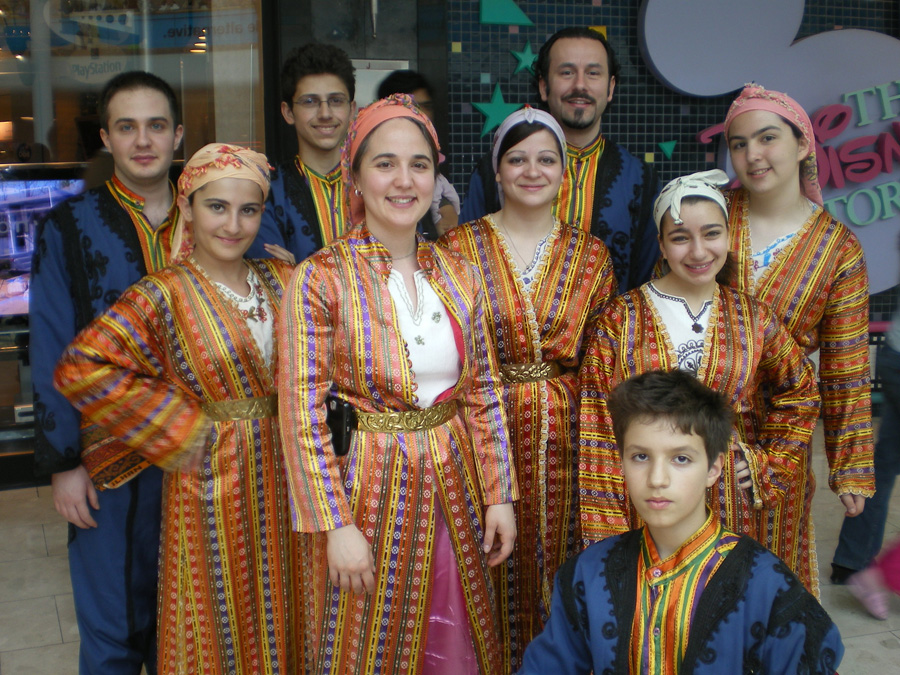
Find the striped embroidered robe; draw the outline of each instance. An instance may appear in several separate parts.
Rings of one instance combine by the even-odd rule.
[[[274,379],[235,304],[218,291],[199,267],[189,261],[149,275],[126,291],[112,307],[77,336],[56,369],[56,386],[86,417],[162,468],[170,469],[200,445],[206,445],[202,466],[195,472],[176,471],[165,474],[159,592],[158,639],[160,673],[199,673],[210,675],[233,673],[303,673],[302,601],[298,536],[291,530],[285,469],[279,447],[277,418],[212,422],[201,409],[200,404],[274,395]],[[283,287],[292,269],[279,261],[250,261],[274,311],[278,310]]]
[[[821,384],[826,453],[829,466],[829,486],[837,495],[852,494],[870,496],[874,493],[873,438],[871,422],[870,375],[868,344],[869,299],[868,278],[862,249],[855,235],[821,208],[817,208],[794,238],[776,256],[758,283],[753,281],[747,191],[740,189],[728,193],[730,248],[738,263],[735,285],[739,290],[754,295],[780,317],[807,355],[819,350],[819,377]],[[803,501],[796,504],[797,511],[810,509],[815,483],[810,473],[809,491]]]
[[[743,453],[729,452],[720,479],[710,491],[709,504],[728,530],[753,536],[784,560],[811,590],[815,587],[815,573],[810,564],[810,543],[806,536],[810,513],[798,518],[788,510],[805,491],[809,448],[819,409],[819,396],[813,368],[780,321],[767,308],[753,298],[729,288],[717,286],[697,378],[729,399],[736,413],[734,446],[738,444]],[[583,536],[587,544],[641,526],[628,501],[617,448],[606,398],[615,386],[629,377],[652,370],[670,370],[678,366],[673,346],[651,298],[647,285],[611,300],[602,314],[581,368],[580,488]],[[753,486],[749,491],[737,487],[734,465],[742,456],[749,462]],[[757,406],[760,389],[769,390],[769,406]]]
[[[325,418],[325,397],[331,392],[363,412],[417,411],[416,383],[387,284],[391,255],[362,225],[300,264],[291,278],[280,323],[280,355],[279,406],[296,530],[312,533],[310,603],[307,626],[313,672],[340,675],[363,673],[421,673],[428,626],[435,520],[442,516],[453,542],[476,655],[483,673],[500,673],[501,646],[495,611],[495,595],[482,550],[484,506],[512,501],[517,497],[515,475],[508,456],[508,441],[497,366],[487,345],[483,295],[472,267],[451,252],[419,239],[418,262],[456,327],[461,373],[457,384],[438,399],[459,404],[458,414],[442,425],[428,430],[394,434],[357,430],[346,457],[335,456]],[[328,578],[325,531],[355,523],[373,547],[377,587],[374,593],[358,595],[335,588]],[[435,358],[457,358],[457,354],[435,354]]]
[[[527,291],[512,255],[490,215],[449,231],[441,241],[473,262],[489,299],[488,324],[498,362],[502,365],[554,361],[564,372],[561,376],[536,382],[514,383],[504,386],[504,406],[508,418],[512,453],[519,483],[520,499],[516,504],[517,540],[513,554],[495,575],[505,647],[504,672],[514,672],[520,666],[523,649],[542,628],[549,612],[553,579],[559,566],[580,550],[577,502],[577,437],[578,369],[583,352],[583,336],[591,330],[607,300],[615,294],[615,277],[607,248],[598,238],[560,223],[552,231],[535,277]]]

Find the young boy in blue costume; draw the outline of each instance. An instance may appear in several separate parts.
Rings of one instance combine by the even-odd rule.
[[[729,533],[706,508],[706,491],[719,477],[732,433],[732,412],[724,398],[683,371],[652,371],[623,382],[611,393],[609,405],[629,496],[645,527],[595,543],[560,568],[554,586],[550,619],[541,634],[527,648],[520,674],[571,673],[742,673],[834,673],[844,653],[841,638],[830,617],[781,560],[750,538]]]

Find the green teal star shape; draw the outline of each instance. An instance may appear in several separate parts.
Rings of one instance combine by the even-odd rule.
[[[534,63],[537,59],[537,55],[533,53],[531,43],[527,42],[524,50],[520,52],[512,51],[509,52],[514,55],[518,62],[513,74],[516,74],[524,70],[528,70],[533,76],[534,72]]]
[[[492,97],[490,103],[482,103],[472,102],[472,106],[484,115],[486,119],[481,133],[481,137],[485,136],[492,130],[499,126],[508,115],[521,108],[524,104],[510,103],[505,102],[501,91],[499,85],[495,85]]]

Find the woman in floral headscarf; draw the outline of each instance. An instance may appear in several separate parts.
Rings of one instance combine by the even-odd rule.
[[[494,134],[493,163],[502,206],[500,211],[450,231],[440,241],[474,263],[493,305],[488,321],[504,384],[504,400],[520,491],[516,509],[518,539],[515,552],[495,576],[504,635],[504,672],[516,672],[524,649],[548,618],[553,579],[560,565],[581,549],[576,473],[578,377],[584,336],[592,330],[603,306],[616,293],[616,282],[608,250],[601,240],[555,220],[553,211],[565,170],[565,135],[556,120],[546,112],[527,107],[510,114]]]
[[[302,608],[298,536],[291,531],[285,471],[278,438],[273,329],[291,266],[276,260],[245,261],[243,256],[256,234],[269,187],[266,157],[244,148],[213,143],[198,151],[186,164],[179,182],[176,264],[148,276],[127,290],[109,310],[86,328],[67,349],[56,370],[56,386],[87,417],[145,458],[166,470],[159,589],[159,673],[303,673]]]
[[[724,125],[730,156],[741,187],[729,193],[730,248],[738,264],[733,286],[762,300],[781,319],[808,356],[818,350],[829,486],[840,497],[848,516],[858,515],[874,489],[868,346],[868,278],[862,249],[854,234],[824,211],[816,170],[815,143],[810,119],[801,106],[786,94],[748,84],[729,108]],[[811,471],[807,480],[795,484],[779,516],[761,514],[760,532],[765,533],[767,545],[797,571],[809,589],[817,593],[817,565],[809,516],[815,484]]]
[[[459,257],[416,236],[417,223],[431,205],[438,160],[437,138],[433,128],[407,95],[395,95],[364,108],[351,126],[342,161],[353,227],[347,234],[300,264],[291,279],[279,328],[280,354],[279,406],[296,529],[312,534],[308,658],[315,673],[457,674],[500,673],[500,642],[489,568],[508,558],[516,535],[512,506],[518,490],[510,460],[497,366],[486,344],[485,300],[473,268]],[[344,447],[326,424],[326,409],[351,405],[357,419],[340,427],[350,435]]]

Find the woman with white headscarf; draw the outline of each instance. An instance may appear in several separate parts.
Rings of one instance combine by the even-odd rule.
[[[213,143],[201,149],[187,162],[178,184],[180,217],[176,227],[175,264],[140,280],[75,339],[64,354],[56,370],[56,386],[88,419],[149,461],[165,469],[159,592],[158,673],[303,673],[302,602],[298,540],[291,530],[286,474],[278,436],[274,326],[292,266],[278,260],[246,260],[242,257],[256,236],[269,187],[269,168],[265,156],[241,147]]]
[[[583,336],[591,330],[604,304],[615,294],[616,282],[607,248],[599,238],[555,220],[553,210],[565,169],[565,137],[555,118],[529,106],[508,116],[494,136],[493,161],[502,207],[500,211],[450,231],[439,241],[474,262],[492,306],[487,318],[504,384],[504,402],[510,429],[510,441],[520,488],[520,500],[515,504],[518,538],[512,557],[495,574],[505,646],[503,673],[516,671],[524,648],[541,629],[549,614],[551,586],[558,567],[581,548],[578,522],[575,450],[577,446],[577,373],[583,352]]]
[[[731,269],[725,199],[717,187],[728,181],[724,172],[713,170],[675,179],[659,194],[654,210],[663,262],[664,276],[611,300],[602,315],[581,369],[582,393],[580,452],[582,528],[588,543],[635,528],[639,523],[627,500],[617,448],[606,403],[608,395],[619,382],[646,371],[680,369],[692,371],[701,382],[729,398],[737,415],[732,445],[719,480],[709,492],[709,509],[725,528],[737,534],[747,534],[766,544],[765,532],[757,532],[757,512],[769,512],[779,518],[792,485],[805,479],[811,438],[819,412],[819,393],[812,366],[781,322],[761,302],[728,286]],[[760,391],[768,392],[768,407],[754,405]],[[804,579],[803,568],[792,570]]]

